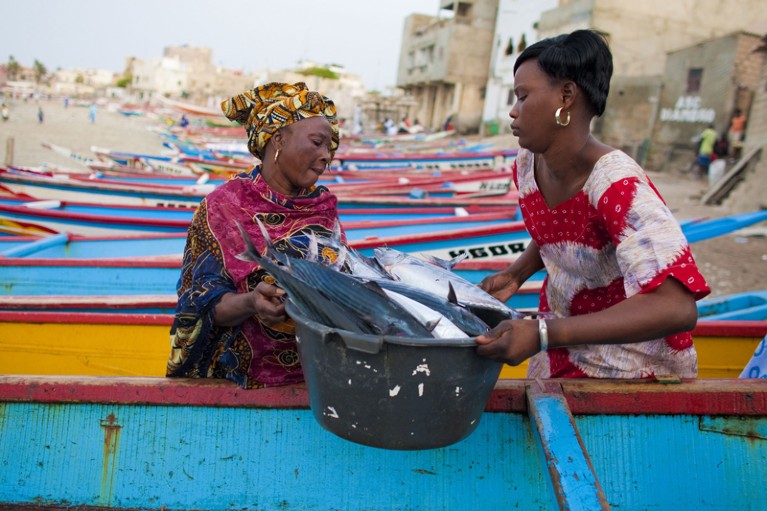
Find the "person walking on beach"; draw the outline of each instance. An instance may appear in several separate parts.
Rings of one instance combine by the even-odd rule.
[[[0,112],[2,116],[3,121],[7,121],[9,118],[9,108],[7,104],[5,103],[4,102],[0,108]]]
[[[597,140],[590,132],[590,122],[605,111],[613,67],[611,51],[600,33],[589,30],[581,30],[536,42],[524,50],[514,63],[514,89],[517,99],[510,112],[512,133],[518,138],[520,148],[512,170],[525,227],[533,240],[509,268],[485,278],[479,287],[506,302],[535,273],[545,268],[547,275],[540,292],[538,320],[506,320],[476,339],[478,355],[516,365],[529,358],[527,378],[615,378],[638,379],[671,373],[687,379],[697,376],[697,356],[691,334],[697,320],[696,301],[711,291],[697,267],[684,232],[646,173],[630,156]]]
[[[43,110],[41,106],[39,106],[38,109],[37,115],[39,123],[40,124],[42,124],[44,120],[44,114]]]
[[[95,123],[97,107],[95,103],[91,103],[89,107],[89,111],[90,121],[91,123]]]

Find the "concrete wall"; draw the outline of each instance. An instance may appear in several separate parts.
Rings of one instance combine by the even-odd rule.
[[[694,151],[694,144],[690,141],[709,124],[713,124],[716,131],[721,133],[727,130],[731,116],[739,98],[747,98],[748,104],[757,84],[764,57],[751,51],[759,41],[758,37],[743,33],[735,33],[671,53],[667,56],[658,112],[654,122],[648,168],[660,170],[673,158],[673,151],[686,148]],[[702,68],[700,92],[687,92],[688,71],[692,68]],[[748,113],[745,100],[743,110]]]
[[[762,50],[754,52],[762,57],[762,62],[750,109],[743,150],[743,154],[747,155],[757,148],[761,148],[761,153],[754,167],[744,176],[744,180],[732,191],[724,201],[722,205],[735,212],[747,212],[762,209],[767,209],[767,149],[767,35],[763,39]]]
[[[592,28],[607,34],[613,54],[614,71],[607,115],[595,122],[594,131],[599,138],[618,147],[642,147],[655,113],[660,105],[656,102],[658,95],[650,82],[653,77],[668,76],[670,72],[666,55],[702,42],[718,38],[757,24],[767,22],[767,12],[764,0],[643,0],[639,2],[626,2],[622,0],[560,0],[559,7],[543,13],[539,23],[539,36],[543,38],[584,28]],[[707,87],[712,90],[718,86],[720,98],[716,99],[711,95],[712,106],[704,101],[703,108],[715,108],[717,122],[725,123],[733,106],[734,89],[707,80]],[[686,144],[692,145],[689,140],[695,131],[701,127],[699,123],[689,129],[673,130],[678,137],[674,138],[671,133],[663,133],[662,138],[680,146]],[[726,72],[719,81],[728,82],[742,71],[735,70]],[[676,85],[663,85],[663,94],[668,95],[668,88],[674,89],[674,102],[680,96]],[[715,66],[720,74],[727,64],[712,56],[718,62],[707,75],[711,77]],[[660,163],[656,152],[647,164],[651,167]],[[728,52],[731,61],[739,57],[739,50],[733,49]],[[633,157],[644,157],[638,151]],[[641,78],[637,83],[628,78]],[[610,110],[621,108],[619,114]],[[624,98],[617,96],[622,89]],[[685,84],[687,70],[683,70]]]
[[[479,130],[489,68],[498,0],[473,0],[459,3],[470,5],[468,10],[463,16],[458,10],[452,18],[442,18],[420,15],[412,15],[406,19],[403,32],[402,45],[398,70],[397,86],[403,88],[413,99],[414,105],[409,113],[411,119],[418,118],[426,128],[436,130],[441,129],[447,117],[452,114],[456,129],[464,133],[475,132]],[[442,7],[459,8],[453,2],[443,2]]]

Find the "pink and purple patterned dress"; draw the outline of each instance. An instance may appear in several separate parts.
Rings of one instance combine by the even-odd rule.
[[[320,236],[330,237],[338,219],[337,198],[324,187],[318,186],[292,197],[281,195],[270,188],[256,169],[239,174],[213,191],[201,202],[190,227],[184,254],[182,272],[177,286],[178,300],[174,323],[171,328],[171,351],[167,368],[167,376],[224,378],[234,381],[244,388],[284,385],[303,381],[292,320],[276,325],[264,325],[254,315],[235,328],[218,326],[214,321],[214,308],[225,293],[242,293],[252,290],[263,280],[274,284],[274,279],[254,263],[240,260],[235,256],[245,250],[245,244],[237,227],[237,221],[247,230],[260,254],[265,254],[266,242],[254,218],[260,219],[276,249],[294,257],[303,257],[307,251],[310,231]]]

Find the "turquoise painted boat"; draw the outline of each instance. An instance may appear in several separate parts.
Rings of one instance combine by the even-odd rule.
[[[349,244],[365,255],[372,255],[373,248],[385,245],[407,252],[428,254],[448,260],[465,252],[472,259],[510,259],[522,252],[530,240],[522,222],[509,220],[504,213],[489,213],[485,222],[472,221],[480,217],[451,217],[438,222],[433,219],[402,222],[345,224]],[[100,257],[152,257],[182,254],[185,241],[186,233],[170,233],[127,236],[71,236],[60,234],[44,237],[20,238],[12,236],[0,237],[0,256],[7,258],[24,257],[53,257],[60,258],[83,257],[91,258]]]
[[[705,299],[697,302],[699,317],[702,320],[767,320],[767,290],[759,290],[733,294],[715,298]]]
[[[174,299],[181,266],[181,256],[174,256],[152,260],[135,259],[127,255],[121,259],[55,259],[0,258],[0,303],[4,297],[9,305],[16,298],[17,310],[27,296],[26,307],[31,308],[34,302],[33,297],[38,297],[38,301],[48,296],[58,297],[58,302],[62,305],[72,300],[64,297],[116,297],[173,295]],[[507,302],[516,309],[537,309],[540,286],[545,274],[540,272]],[[505,267],[507,263],[502,261],[492,264],[488,262],[480,263],[468,261],[460,264],[455,270],[458,275],[477,284],[486,276]],[[40,309],[39,305],[33,308]]]
[[[118,206],[103,206],[79,203],[64,203],[57,201],[24,201],[0,198],[0,229],[13,233],[66,233],[85,236],[137,235],[187,232],[195,209]],[[455,209],[438,217],[435,211],[443,211],[450,208],[431,209],[427,208],[397,208],[372,210],[362,209],[344,209],[339,212],[339,217],[349,239],[359,239],[371,236],[383,237],[451,229],[457,229],[480,225],[495,225],[515,220],[518,213],[513,205],[501,210],[472,214],[460,209],[461,214],[457,215]]]
[[[0,509],[135,509],[149,510],[316,509],[422,510],[441,509],[482,510],[493,509],[694,509],[698,511],[759,510],[767,473],[767,387],[757,380],[701,380],[678,383],[607,381],[499,381],[488,397],[477,426],[466,438],[444,447],[422,450],[389,450],[354,443],[329,432],[312,415],[309,390],[303,385],[246,391],[222,381],[145,378],[20,377],[0,375]],[[443,424],[422,416],[424,426],[438,433]]]

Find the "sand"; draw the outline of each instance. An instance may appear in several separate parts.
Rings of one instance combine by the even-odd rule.
[[[92,146],[114,150],[150,154],[161,154],[164,149],[161,136],[150,128],[158,127],[158,121],[144,117],[127,117],[103,106],[98,107],[95,124],[90,122],[88,107],[71,105],[66,109],[61,100],[23,101],[14,99],[10,104],[10,120],[0,123],[0,148],[4,162],[7,157],[7,140],[13,138],[13,164],[20,166],[40,166],[46,163],[73,168],[81,168],[76,162],[41,146],[44,142],[66,147],[84,156],[93,157]],[[693,255],[712,289],[711,298],[741,292],[767,289],[767,222],[756,227],[692,244]],[[650,176],[676,217],[681,220],[693,218],[717,218],[732,214],[725,206],[703,206],[699,200],[707,188],[707,183],[678,172],[651,173]],[[515,139],[510,136],[500,136],[482,140],[498,147],[516,147]],[[43,107],[44,123],[39,123],[37,117],[38,106]]]

